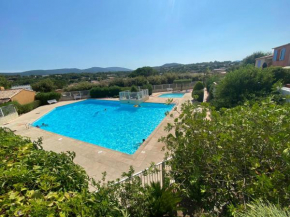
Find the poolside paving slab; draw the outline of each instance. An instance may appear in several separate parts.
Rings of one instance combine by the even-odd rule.
[[[30,112],[20,116],[16,119],[3,126],[9,128],[19,135],[28,137],[36,141],[39,137],[43,137],[42,145],[45,150],[49,151],[53,151],[58,153],[62,152],[73,151],[76,153],[75,163],[83,167],[86,171],[88,175],[96,180],[101,180],[103,171],[107,171],[107,180],[116,180],[117,178],[121,178],[122,172],[127,172],[130,166],[132,165],[136,172],[143,170],[150,166],[151,162],[157,163],[163,161],[165,152],[161,150],[164,144],[158,141],[159,138],[168,134],[164,130],[164,128],[169,122],[173,122],[172,118],[165,117],[164,119],[133,155],[126,154],[99,146],[74,139],[47,131],[34,127],[26,128],[26,124],[33,122],[57,107],[77,102],[80,101],[64,101],[59,103],[39,107]],[[175,98],[173,102],[177,103],[177,110],[179,110],[182,103],[191,99],[191,93],[186,93],[182,98]],[[167,99],[158,97],[161,93],[155,93],[145,102],[165,103]],[[179,114],[174,111],[170,111],[176,118]]]

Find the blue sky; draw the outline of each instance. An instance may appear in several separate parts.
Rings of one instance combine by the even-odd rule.
[[[240,60],[255,51],[271,51],[271,48],[290,42],[290,0],[245,0],[241,1],[233,0],[161,0],[24,0],[0,0],[0,72],[32,70],[32,69],[79,68],[87,68],[95,66],[105,67],[116,66],[125,67],[133,69],[144,66],[155,66],[173,62],[184,63],[192,63],[206,61]]]

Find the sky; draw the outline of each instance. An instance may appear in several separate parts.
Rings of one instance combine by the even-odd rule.
[[[93,67],[111,67],[115,66],[133,69],[144,66],[158,66],[167,63],[180,63],[184,64],[202,62],[232,60],[240,60],[256,51],[272,51],[272,47],[290,43],[290,0],[158,0],[20,0],[0,0],[0,72],[15,72],[38,69],[77,68],[83,69]]]

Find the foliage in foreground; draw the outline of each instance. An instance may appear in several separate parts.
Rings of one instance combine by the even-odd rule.
[[[248,209],[245,211],[236,213],[235,217],[288,217],[290,216],[290,212],[286,210],[284,210],[268,202],[257,201],[259,202],[255,202],[248,204],[247,205]]]
[[[0,216],[31,216],[35,217],[50,216],[128,216],[161,216],[165,214],[172,217],[177,208],[177,204],[180,200],[179,194],[175,192],[172,186],[165,186],[161,187],[159,183],[153,183],[152,187],[146,185],[143,188],[139,177],[133,178],[132,176],[134,172],[132,168],[129,172],[124,174],[128,181],[117,184],[114,182],[109,182],[104,185],[89,179],[85,171],[73,162],[75,156],[72,152],[58,154],[50,151],[44,151],[41,146],[41,141],[32,142],[28,139],[17,136],[9,129],[0,128],[0,193]],[[89,192],[89,180],[98,191],[96,192]]]
[[[174,125],[168,125],[167,130],[173,132],[161,140],[165,142],[171,158],[172,176],[185,192],[196,208],[204,209],[205,211],[224,215],[233,213],[237,209],[243,208],[243,204],[250,202],[255,199],[261,198],[275,204],[279,203],[283,206],[288,206],[290,197],[290,124],[290,105],[278,105],[268,99],[268,100],[252,105],[239,106],[234,108],[217,111],[205,104],[199,107],[190,103],[183,104],[181,116],[175,119]],[[206,118],[210,111],[210,120]]]

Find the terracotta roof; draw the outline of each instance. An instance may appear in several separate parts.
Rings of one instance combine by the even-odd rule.
[[[272,48],[273,49],[285,46],[290,45],[290,43],[289,43],[287,44],[286,44]]]
[[[272,58],[274,56],[272,55],[266,55],[268,56],[263,56],[255,59],[261,59]]]
[[[12,90],[6,90],[0,91],[0,99],[10,99],[17,94],[23,90],[24,89],[16,89]]]

